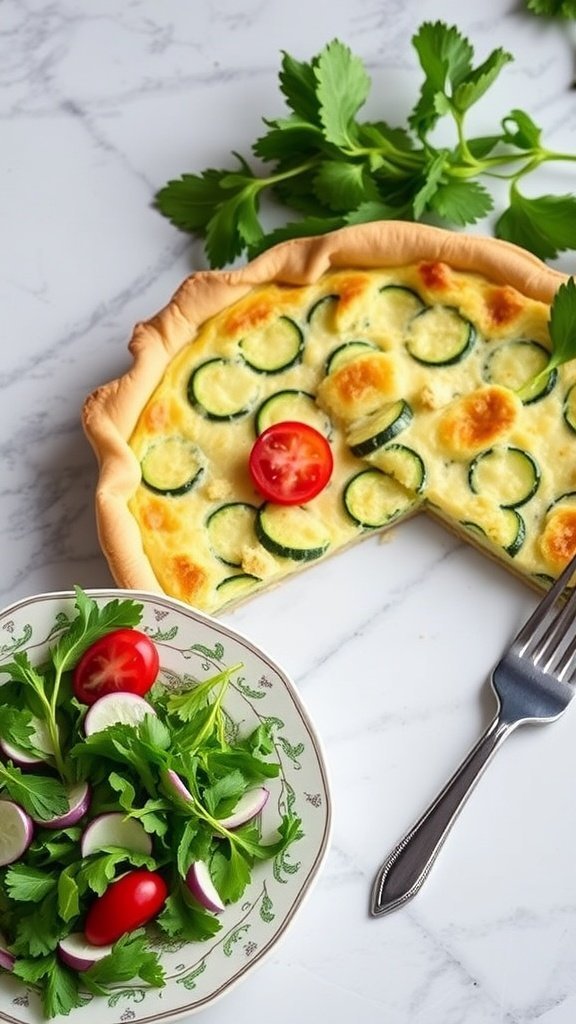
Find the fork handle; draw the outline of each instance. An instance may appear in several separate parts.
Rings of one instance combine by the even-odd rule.
[[[402,905],[416,895],[426,878],[452,825],[456,819],[467,798],[498,748],[514,727],[514,723],[504,721],[497,715],[457,770],[430,806],[390,854],[381,867],[375,880],[372,895],[371,911],[374,916],[382,915]]]

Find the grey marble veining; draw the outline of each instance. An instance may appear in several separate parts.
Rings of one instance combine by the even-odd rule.
[[[248,154],[265,118],[285,113],[277,82],[282,49],[306,60],[336,36],[364,59],[374,83],[366,113],[401,125],[418,94],[420,77],[411,38],[421,21],[441,18],[471,36],[478,58],[500,44],[516,58],[470,118],[478,134],[488,133],[512,107],[523,107],[541,124],[550,147],[576,152],[575,43],[568,28],[529,17],[516,0],[489,0],[477,6],[451,0],[246,0],[164,0],[0,0],[0,532],[2,604],[41,590],[107,586],[112,582],[96,538],[93,509],[96,463],[79,424],[83,399],[94,387],[121,374],[131,365],[126,345],[134,324],[162,307],[188,272],[207,265],[200,245],[177,231],[153,209],[154,191],[181,172],[230,165],[232,150]],[[321,1018],[340,1024],[356,1019],[372,1024],[572,1024],[576,1016],[576,802],[574,718],[513,738],[482,780],[425,887],[413,904],[378,922],[368,918],[369,889],[379,861],[423,809],[487,723],[493,708],[485,680],[501,649],[536,599],[524,586],[423,516],[398,529],[385,543],[372,539],[224,617],[252,637],[293,675],[323,739],[333,785],[335,818],[331,851],[320,880],[295,923],[259,971],[199,1018],[210,1024],[266,1019],[282,1024]],[[574,164],[541,169],[530,188],[540,192],[576,191]],[[561,270],[575,271],[573,251],[554,262]]]

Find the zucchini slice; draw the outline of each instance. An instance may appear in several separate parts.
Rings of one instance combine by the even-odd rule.
[[[246,573],[240,573],[225,578],[217,585],[216,590],[224,600],[231,601],[239,598],[245,594],[252,591],[261,581],[259,577]]]
[[[549,361],[549,352],[542,344],[531,340],[514,340],[505,342],[491,351],[483,367],[483,377],[486,382],[506,387],[518,393],[524,405],[531,404],[545,397],[553,390],[558,378],[558,371],[554,369],[534,388],[529,385],[542,371]]]
[[[576,384],[574,384],[569,389],[565,397],[563,405],[563,417],[566,424],[571,431],[576,433]]]
[[[300,506],[284,506],[268,503],[258,510],[255,524],[256,534],[259,541],[269,552],[277,556],[297,561],[310,561],[321,557],[329,547],[330,537],[327,529],[324,524],[308,510]]]
[[[520,513],[515,509],[501,509],[501,518],[498,542],[507,554],[511,557],[515,557],[523,545],[526,538],[526,525]],[[489,546],[490,541],[486,532],[480,524],[470,521],[464,521],[459,524],[478,537],[480,543]]]
[[[306,317],[306,321],[315,331],[326,332],[331,332],[334,327],[334,315],[339,299],[338,294],[327,294],[318,299],[311,307],[308,312]]]
[[[206,522],[210,543],[216,557],[225,564],[234,567],[241,567],[243,551],[247,545],[254,545],[256,541],[254,525],[257,512],[257,508],[249,503],[241,502],[234,502],[223,505],[210,514]]]
[[[352,520],[362,528],[373,529],[381,527],[409,511],[418,501],[392,477],[378,469],[366,469],[359,472],[347,482],[343,494],[344,507]]]
[[[141,474],[142,482],[147,488],[155,493],[175,497],[187,493],[200,480],[205,468],[203,455],[194,443],[181,436],[170,436],[158,440],[147,449],[141,461]]]
[[[218,357],[209,360],[197,367],[192,373],[189,379],[187,393],[189,402],[209,419],[219,421],[231,421],[246,415],[251,411],[257,399],[259,388],[253,373],[243,364]]]
[[[468,474],[469,486],[473,492],[492,499],[504,509],[513,509],[523,505],[531,499],[538,489],[540,481],[540,469],[532,455],[523,449],[512,446],[498,446],[481,452],[469,465]]]
[[[406,349],[414,360],[427,366],[446,366],[458,363],[468,355],[474,344],[477,332],[471,322],[463,317],[454,307],[438,305],[426,308],[412,319],[406,341]]]
[[[329,356],[326,362],[325,369],[326,374],[333,372],[358,355],[367,350],[378,350],[377,346],[371,342],[360,340],[355,340],[346,342],[336,348]]]
[[[347,442],[352,453],[358,457],[364,457],[377,450],[390,442],[409,425],[413,417],[412,409],[405,400],[401,399],[391,405],[382,412],[378,412],[360,425],[350,430],[347,436]]]
[[[413,448],[397,443],[391,443],[368,456],[369,463],[392,477],[408,490],[416,494],[422,493],[425,489],[427,477],[426,468],[422,458]]]
[[[274,374],[282,372],[298,363],[301,359],[304,347],[304,336],[299,326],[291,319],[285,316],[281,316],[262,330],[252,332],[244,337],[239,344],[242,357],[248,366],[259,373]]]
[[[380,289],[378,307],[378,320],[386,331],[403,336],[413,318],[424,311],[426,307],[424,302],[415,291],[405,286],[392,284],[386,285]]]
[[[327,437],[332,434],[332,425],[327,415],[317,405],[314,395],[297,389],[287,389],[274,393],[262,402],[255,414],[255,425],[257,436],[274,423],[293,421],[305,423],[314,428]]]

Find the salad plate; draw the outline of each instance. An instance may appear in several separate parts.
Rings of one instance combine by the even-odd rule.
[[[326,766],[319,738],[291,681],[277,664],[249,639],[212,618],[166,596],[131,590],[103,589],[85,591],[100,607],[112,600],[126,598],[143,605],[140,629],[154,641],[160,658],[159,681],[168,687],[199,683],[233,666],[242,666],[233,673],[225,696],[225,712],[240,736],[248,735],[264,722],[272,730],[273,750],[269,757],[279,765],[278,775],[267,783],[270,795],[262,812],[262,841],[272,841],[283,815],[291,813],[301,821],[298,838],[274,858],[257,862],[243,896],[220,914],[221,929],[212,938],[192,943],[151,932],[150,947],[158,951],[166,982],[163,988],[150,987],[139,980],[110,986],[106,996],[86,995],[86,1004],[72,1011],[67,1020],[89,1023],[97,1013],[100,1024],[119,1024],[130,1020],[164,1022],[185,1017],[213,1003],[257,967],[289,928],[317,877],[328,849],[331,825],[331,803]],[[70,623],[74,615],[75,592],[53,592],[22,599],[0,612],[0,666],[13,661],[16,654],[25,652],[37,666]],[[45,1019],[37,990],[5,971],[0,971],[0,1020],[13,1024],[38,1024]]]

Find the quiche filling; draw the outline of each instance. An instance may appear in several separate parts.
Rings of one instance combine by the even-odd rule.
[[[144,550],[161,587],[169,594],[211,612],[271,584],[361,538],[424,509],[516,571],[541,583],[557,574],[576,550],[576,363],[570,363],[541,376],[549,356],[549,306],[476,274],[455,270],[443,262],[419,263],[394,268],[332,271],[306,286],[263,285],[209,320],[169,364],[139,418],[129,443],[141,467],[141,482],[128,504],[141,533]],[[333,472],[327,486],[307,504],[287,506],[265,501],[253,484],[247,465],[255,439],[266,429],[285,420],[306,423],[327,437],[333,456]]]

